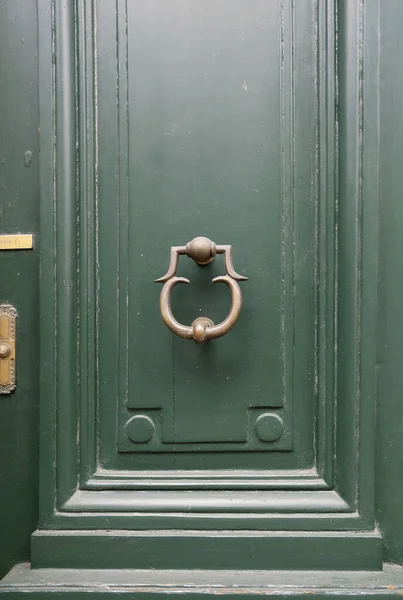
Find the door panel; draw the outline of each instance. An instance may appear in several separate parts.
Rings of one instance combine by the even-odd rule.
[[[376,106],[369,104],[365,116],[361,105],[368,92],[363,76],[363,5],[342,6],[336,16],[334,2],[306,0],[298,2],[243,0],[127,2],[56,3],[54,13],[45,6],[40,25],[53,34],[42,46],[41,60],[43,141],[42,278],[42,315],[54,337],[42,341],[43,448],[42,529],[66,529],[62,536],[69,548],[81,543],[81,529],[155,530],[155,543],[177,544],[169,531],[183,529],[178,542],[192,565],[198,544],[210,549],[210,530],[218,531],[223,548],[235,544],[229,562],[262,541],[268,563],[290,569],[287,559],[297,537],[307,548],[313,539],[326,565],[363,566],[356,557],[355,534],[368,550],[368,566],[380,565],[380,537],[374,526],[372,477],[374,353],[373,330],[376,305],[364,301],[365,295],[376,283],[376,244],[377,219],[375,185],[363,184],[363,172],[376,173],[373,156],[363,155],[363,124],[376,140]],[[201,234],[233,247],[235,268],[250,279],[242,284],[244,303],[239,321],[226,336],[202,346],[173,336],[161,320],[158,303],[160,288],[153,280],[166,272],[171,246],[182,245]],[[227,291],[209,282],[224,269],[219,260],[203,268],[182,256],[178,274],[189,277],[191,285],[174,290],[173,311],[187,325],[199,314],[219,321],[229,311]],[[36,562],[46,564],[59,539],[45,530],[34,537]],[[129,562],[148,537],[139,533],[132,537],[119,533],[116,543],[127,549]],[[277,563],[272,556],[278,530],[285,533],[284,552]]]
[[[99,409],[102,431],[100,438],[103,465],[138,469],[137,462],[147,468],[290,468],[297,464],[310,469],[314,463],[312,418],[316,411],[315,378],[315,324],[317,320],[318,204],[315,143],[317,116],[315,77],[315,17],[310,1],[296,11],[258,0],[248,4],[217,1],[204,6],[180,0],[176,2],[133,2],[120,5],[114,22],[109,4],[100,4],[97,10],[97,111],[95,127],[98,139],[98,220],[96,224],[98,298],[93,298],[92,311],[99,306]],[[200,347],[174,338],[161,322],[158,306],[159,289],[152,280],[165,271],[171,245],[183,244],[198,235],[207,235],[219,243],[233,243],[236,268],[250,278],[243,288],[244,306],[235,330],[213,343]],[[224,270],[219,260],[203,270],[181,258],[179,274],[191,278],[191,285],[174,293],[174,311],[180,322],[191,323],[200,313],[220,321],[228,311],[228,294],[209,282]],[[111,446],[116,434],[112,416],[117,407],[110,398],[116,398],[120,419],[118,448],[121,452],[165,454],[146,459],[116,455]],[[129,434],[135,417],[136,426],[155,427],[151,440],[137,444]],[[292,23],[297,16],[308,36],[295,39]],[[295,455],[267,458],[266,451],[295,449]],[[295,76],[295,62],[307,62],[303,77]],[[128,25],[115,44],[119,19]],[[258,437],[256,426],[258,418],[268,429]],[[294,436],[293,417],[294,409],[299,424]],[[294,388],[294,369],[299,373],[298,386]]]

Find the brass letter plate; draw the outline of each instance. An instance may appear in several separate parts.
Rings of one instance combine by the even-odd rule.
[[[24,234],[6,235],[0,234],[0,250],[9,250],[32,249],[33,247],[33,234]]]
[[[9,394],[16,388],[16,369],[15,365],[16,355],[15,348],[16,326],[16,320],[17,314],[16,310],[12,305],[4,304],[0,306],[0,394]]]

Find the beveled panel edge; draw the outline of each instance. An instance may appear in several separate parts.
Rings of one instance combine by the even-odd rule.
[[[74,4],[55,0],[38,0],[39,62],[40,182],[40,330],[47,333],[40,336],[40,455],[40,519],[44,519],[54,511],[57,494],[61,498],[69,498],[74,491],[78,456],[75,441],[77,426],[77,378],[76,361],[77,317],[75,304],[77,290],[76,233],[76,160],[75,117],[76,97],[74,36]],[[67,452],[60,452],[62,447],[69,448]],[[61,48],[65,59],[60,58]]]
[[[357,508],[368,523],[374,522],[375,493],[374,488],[374,463],[377,380],[377,321],[379,164],[379,109],[376,98],[372,97],[371,87],[378,77],[379,39],[373,32],[379,30],[379,14],[365,6],[364,0],[353,0],[339,4],[338,17],[339,54],[338,65],[339,88],[338,93],[338,112],[344,117],[339,120],[338,147],[340,166],[338,177],[338,251],[345,268],[339,271],[337,285],[343,292],[339,299],[337,317],[339,329],[336,377],[337,394],[336,419],[335,487],[346,500]],[[351,460],[353,455],[357,457],[355,461]]]
[[[221,513],[264,513],[271,512],[275,513],[336,512],[350,512],[349,505],[334,491],[282,491],[274,490],[269,492],[252,490],[223,491],[212,490],[172,491],[145,491],[113,490],[91,491],[79,490],[61,506],[60,512],[124,512],[141,513],[158,512],[162,513],[187,512],[214,514]]]
[[[151,471],[147,472],[137,471],[127,471],[99,469],[80,487],[87,490],[114,489],[131,490],[142,489],[253,489],[302,490],[306,489],[313,490],[326,490],[330,489],[324,479],[319,477],[314,469],[304,471],[300,470],[280,471],[276,472],[272,471],[262,472],[257,470],[221,471]]]
[[[317,230],[316,280],[317,290],[317,355],[315,376],[317,383],[317,472],[326,479],[330,487],[334,487],[334,434],[336,426],[334,416],[336,411],[337,395],[334,376],[337,369],[337,310],[338,292],[337,285],[338,259],[337,250],[338,236],[337,207],[338,199],[337,176],[339,168],[338,143],[338,123],[339,117],[337,109],[338,95],[337,54],[338,40],[337,17],[337,3],[330,0],[318,0],[317,23],[317,128],[318,147],[316,152],[317,168],[316,178],[317,204],[316,210]],[[326,433],[321,432],[322,427]]]
[[[343,532],[347,531],[361,533],[373,529],[373,525],[364,522],[360,515],[356,512],[294,513],[266,513],[262,514],[252,513],[188,513],[184,512],[168,513],[139,513],[121,512],[110,513],[65,512],[55,511],[41,521],[41,529],[54,529],[58,531],[77,529],[84,530],[94,529],[104,532],[112,530],[149,531],[155,529],[162,531],[179,529],[185,531],[191,530],[204,531],[214,529],[218,531],[229,529],[241,533],[247,530],[266,532],[288,531],[313,532]],[[104,526],[107,518],[107,527]]]

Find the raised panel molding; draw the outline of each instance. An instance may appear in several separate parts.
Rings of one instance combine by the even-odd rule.
[[[335,311],[334,284],[335,198],[332,186],[320,199],[317,169],[321,158],[329,166],[322,172],[330,180],[335,171],[335,105],[333,80],[324,89],[319,104],[315,97],[316,73],[312,68],[312,96],[305,110],[299,100],[303,93],[301,76],[295,82],[295,51],[295,36],[303,54],[302,33],[294,34],[294,21],[300,15],[314,30],[312,16],[301,7],[295,16],[292,2],[279,4],[278,36],[280,104],[282,108],[278,115],[281,164],[280,206],[281,210],[281,269],[280,318],[283,341],[278,353],[284,358],[279,381],[288,388],[280,395],[271,396],[244,400],[245,406],[236,406],[236,398],[232,398],[229,438],[213,441],[193,432],[189,418],[186,423],[190,431],[179,431],[180,414],[187,411],[162,383],[167,361],[171,369],[171,340],[163,336],[161,342],[167,355],[164,359],[154,353],[159,346],[143,333],[156,316],[155,306],[145,306],[132,282],[139,281],[138,265],[147,259],[132,230],[131,213],[138,214],[137,222],[141,222],[141,214],[136,206],[136,164],[130,169],[129,158],[134,143],[129,144],[131,126],[143,141],[145,125],[138,118],[136,122],[142,134],[130,123],[140,109],[136,104],[129,110],[134,92],[130,91],[129,81],[135,81],[135,90],[145,87],[137,79],[131,65],[137,53],[129,53],[128,16],[126,3],[117,3],[116,34],[110,26],[110,14],[97,4],[82,15],[86,23],[93,23],[93,37],[85,41],[90,56],[79,53],[79,63],[87,63],[85,104],[91,104],[92,123],[87,122],[85,148],[86,164],[95,156],[100,174],[91,193],[84,198],[86,216],[93,215],[90,226],[86,223],[82,236],[88,231],[86,247],[93,248],[83,267],[84,296],[89,315],[98,315],[95,330],[84,326],[81,345],[100,357],[94,377],[99,382],[107,372],[109,377],[83,400],[82,421],[91,441],[85,463],[101,463],[96,470],[96,487],[100,486],[103,472],[105,485],[115,482],[118,471],[133,471],[131,487],[137,486],[136,459],[123,453],[165,453],[160,462],[162,470],[168,468],[167,452],[176,457],[170,461],[175,470],[186,470],[186,482],[192,477],[192,453],[199,452],[198,468],[211,470],[211,455],[216,467],[222,462],[221,481],[226,477],[225,470],[234,466],[225,459],[230,456],[245,478],[256,478],[256,472],[246,473],[248,463],[254,468],[258,459],[265,470],[259,485],[270,478],[270,468],[302,469],[304,460],[311,469],[311,454],[316,455],[314,469],[323,470],[325,464],[331,467],[334,407],[332,365]],[[292,455],[258,457],[236,456],[234,452],[295,450],[293,422],[294,406],[297,411],[298,433],[304,426],[311,441]],[[268,441],[259,439],[255,432],[256,415],[281,423],[280,438]],[[328,128],[326,145],[319,145],[319,108],[329,95],[332,128]],[[151,356],[158,366],[159,390],[153,388],[153,371],[147,379],[137,364],[143,355]],[[110,371],[108,357],[96,350],[106,344],[118,357],[115,378]],[[293,180],[311,178],[309,199],[295,192]],[[328,55],[318,54],[330,79],[334,77],[332,50]],[[145,427],[142,443],[137,443],[130,432],[134,422]],[[292,141],[302,139],[307,131],[311,137],[311,154],[308,160],[305,146]],[[311,304],[303,299],[305,280],[312,281]],[[114,429],[115,404],[110,398],[116,398],[119,421],[118,441]],[[112,259],[117,269],[103,271],[101,266]],[[306,352],[312,353],[311,374],[307,373]],[[142,319],[136,330],[129,326],[135,315]],[[86,281],[99,282],[87,294]],[[314,59],[314,41],[305,44]],[[141,32],[131,34],[141,48]],[[89,356],[85,364],[95,369],[94,357]],[[92,488],[93,480],[90,472],[84,486]],[[306,240],[297,251],[295,246],[299,238]],[[144,160],[139,150],[135,150],[138,163]],[[142,482],[153,478],[143,471]],[[88,188],[94,181],[94,174],[90,173]],[[186,348],[195,366],[191,347]],[[332,487],[332,475],[329,471],[326,476]],[[116,197],[116,204],[108,202],[108,197]],[[323,400],[319,397],[318,381],[322,390]],[[219,419],[212,406],[212,419]],[[177,353],[182,348],[173,340]],[[211,453],[215,450],[224,452],[218,456]],[[294,387],[294,371],[299,379]],[[306,208],[299,210],[296,200]],[[157,482],[167,487],[160,476]],[[97,35],[103,42],[97,47]],[[296,321],[298,335],[293,334]],[[97,264],[96,274],[90,267]],[[121,456],[115,453],[117,443]],[[146,273],[150,280],[151,266]],[[88,143],[88,131],[93,133]],[[327,365],[322,371],[319,363]],[[328,110],[321,117],[327,118]]]
[[[41,133],[41,321],[54,336],[41,339],[41,529],[75,530],[74,538],[88,539],[89,530],[188,530],[233,530],[232,543],[242,549],[242,530],[288,530],[290,539],[304,531],[325,535],[345,534],[345,544],[323,546],[329,568],[344,568],[346,555],[351,569],[361,568],[354,541],[359,534],[370,558],[364,568],[381,568],[381,538],[374,530],[373,453],[375,389],[375,341],[376,303],[364,303],[364,297],[375,289],[377,277],[377,156],[364,153],[367,135],[374,145],[377,106],[370,103],[363,113],[367,90],[363,75],[366,52],[363,2],[339,3],[337,15],[333,0],[306,1],[315,17],[316,57],[314,108],[315,126],[312,196],[314,251],[303,250],[314,273],[313,377],[310,384],[299,360],[307,348],[295,348],[295,323],[303,323],[305,315],[292,294],[282,306],[282,319],[291,324],[284,343],[286,383],[280,401],[263,404],[263,411],[284,414],[284,437],[263,453],[260,442],[247,448],[231,448],[241,467],[234,469],[225,453],[217,454],[216,469],[207,455],[190,443],[174,469],[159,445],[141,452],[126,440],[124,425],[132,415],[164,410],[162,404],[144,406],[128,393],[128,366],[130,319],[126,306],[133,266],[128,255],[130,229],[129,104],[126,3],[119,1],[100,16],[101,3],[39,0],[42,37],[40,45]],[[293,274],[283,270],[284,285],[296,289],[295,269],[304,269],[303,254],[298,245],[298,227],[308,227],[294,202],[298,179],[293,152],[305,153],[297,129],[303,126],[295,102],[296,89],[295,49],[305,34],[291,8],[298,4],[284,0],[280,7],[283,113],[281,125],[282,161],[282,219],[293,222],[291,239],[283,220],[282,251],[293,255]],[[44,531],[33,535],[36,566],[60,566],[66,557],[54,534]],[[295,383],[300,377],[312,391],[307,402],[311,423],[300,423],[302,401]],[[117,259],[120,295],[116,295],[116,272],[101,272],[106,251]],[[108,343],[113,357],[110,378],[105,378],[105,356],[100,360],[100,347]],[[305,432],[300,447],[312,448],[314,461],[307,461],[295,446],[299,428]],[[116,87],[107,86],[95,76],[103,68],[114,76]],[[113,35],[99,28],[113,15]],[[100,110],[108,104],[114,119],[105,120]],[[258,468],[252,467],[258,450],[264,457]],[[134,545],[126,560],[138,556],[140,546]],[[105,324],[105,306],[116,316]],[[109,160],[116,178],[105,176]],[[369,63],[367,72],[375,77],[376,65]],[[109,243],[106,237],[108,219],[111,223]],[[313,555],[305,568],[315,568]],[[197,455],[199,468],[189,466]],[[60,559],[57,565],[51,562],[52,553]],[[284,560],[278,568],[293,568]],[[150,463],[159,454],[161,463]],[[98,45],[102,30],[103,50]],[[113,199],[106,205],[105,194]]]

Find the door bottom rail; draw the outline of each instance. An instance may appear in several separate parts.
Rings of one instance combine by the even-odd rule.
[[[94,600],[112,598],[137,598],[153,600],[158,596],[179,598],[185,596],[192,600],[197,600],[211,596],[225,598],[248,598],[267,595],[274,599],[287,597],[295,600],[309,597],[316,600],[335,596],[339,600],[353,596],[375,599],[385,596],[401,599],[403,592],[403,567],[385,564],[381,571],[374,572],[364,571],[328,571],[213,570],[148,570],[112,569],[32,569],[28,562],[14,567],[0,583],[0,593],[2,598],[20,598],[27,594],[30,600],[39,600],[50,595],[68,600],[77,600],[84,598]]]

